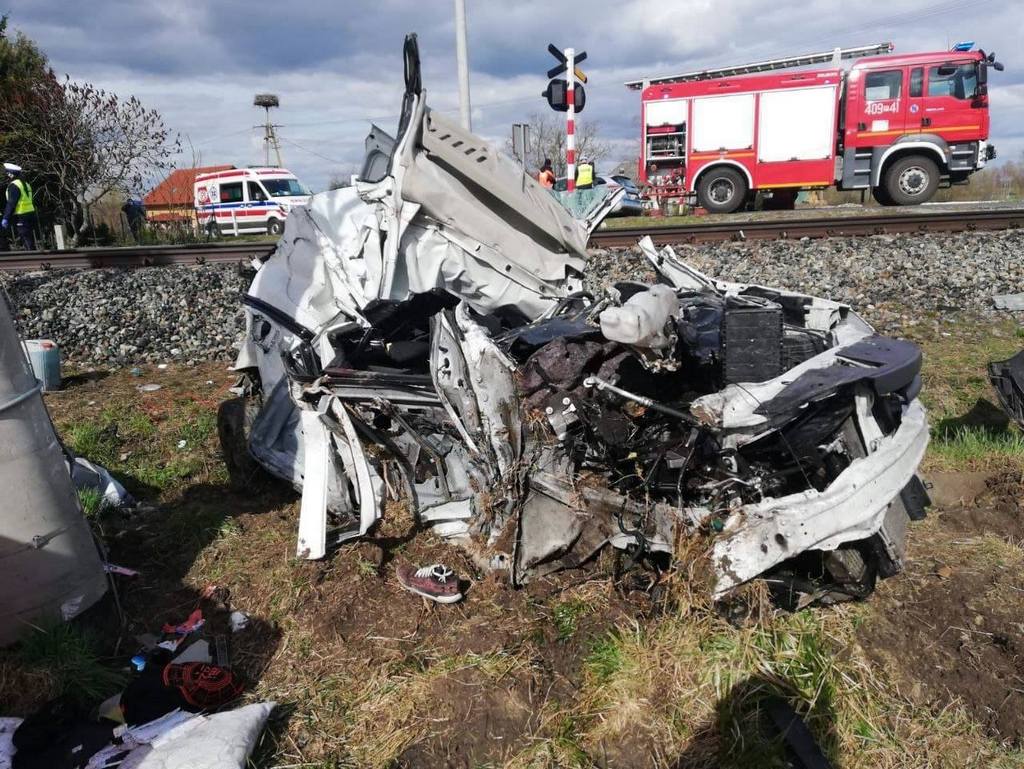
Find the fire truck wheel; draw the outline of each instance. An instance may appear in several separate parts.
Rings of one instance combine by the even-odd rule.
[[[283,223],[279,220],[273,218],[268,221],[267,228],[267,233],[270,235],[280,235],[283,231]]]
[[[743,176],[735,169],[723,166],[711,169],[702,175],[698,184],[698,201],[701,206],[711,213],[731,213],[736,211],[744,204],[747,194],[747,185]]]
[[[872,189],[872,196],[877,203],[882,206],[893,206],[895,204],[889,196],[884,186],[880,186]]]
[[[934,161],[924,156],[912,155],[898,159],[889,166],[885,175],[885,187],[888,195],[896,205],[912,205],[924,203],[932,198],[939,186],[939,169]]]

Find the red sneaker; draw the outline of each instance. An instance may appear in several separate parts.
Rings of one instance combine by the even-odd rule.
[[[397,578],[402,587],[411,592],[433,601],[446,604],[455,603],[463,597],[458,585],[459,581],[453,570],[441,564],[435,564],[420,568],[410,565],[399,565],[396,570]]]

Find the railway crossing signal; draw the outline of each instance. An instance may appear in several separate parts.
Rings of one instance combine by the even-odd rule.
[[[567,94],[568,84],[565,79],[556,78],[549,81],[548,87],[542,94],[547,100],[549,105],[553,110],[563,112],[568,111]],[[583,88],[577,84],[574,90],[574,106],[577,113],[581,112],[585,106],[586,96]]]
[[[585,104],[585,92],[581,84],[588,82],[586,75],[577,65],[588,57],[584,50],[577,54],[573,48],[568,48],[563,51],[549,43],[548,50],[559,64],[547,71],[547,75],[550,80],[547,88],[542,94],[554,110],[566,112],[566,157],[567,191],[574,192],[576,163],[575,152],[575,113],[582,110]],[[564,74],[565,79],[557,77]]]

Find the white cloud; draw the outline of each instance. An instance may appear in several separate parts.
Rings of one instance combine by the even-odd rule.
[[[420,34],[425,83],[432,107],[456,113],[457,104],[450,0],[379,0],[373,3],[340,3],[335,0],[311,0],[285,5],[237,0],[135,0],[91,0],[87,12],[70,13],[64,0],[8,0],[12,25],[37,40],[58,70],[122,94],[134,94],[163,114],[167,126],[189,137],[206,163],[262,163],[261,145],[253,128],[263,115],[251,105],[255,92],[278,92],[282,106],[273,116],[282,126],[284,162],[313,186],[321,189],[333,173],[358,167],[370,118],[393,131],[402,91],[401,40],[407,30]],[[598,0],[569,4],[538,0],[490,2],[468,0],[474,130],[497,144],[503,144],[511,124],[543,109],[544,71],[554,62],[545,49],[549,42],[588,50],[588,104],[580,120],[599,120],[604,134],[625,157],[633,151],[638,131],[638,97],[621,83],[642,76],[891,39],[900,51],[944,49],[950,41],[973,38],[984,48],[998,50],[1008,72],[992,74],[992,139],[1005,158],[1024,149],[1024,68],[1011,59],[1024,19],[1024,6],[1015,0],[914,0],[897,4],[881,0],[862,0],[854,10],[845,0],[779,0],[769,5],[753,0]]]

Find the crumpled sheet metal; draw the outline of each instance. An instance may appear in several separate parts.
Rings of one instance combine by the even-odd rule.
[[[407,87],[398,137],[377,137],[376,180],[321,194],[289,217],[281,244],[260,269],[249,293],[246,336],[237,366],[257,370],[266,401],[252,431],[251,451],[263,464],[298,486],[315,478],[317,489],[304,489],[301,526],[310,558],[325,553],[328,510],[347,522],[333,543],[365,532],[386,508],[385,499],[408,499],[421,521],[462,544],[480,565],[509,571],[514,583],[585,561],[607,544],[641,553],[671,553],[681,530],[702,535],[725,515],[724,530],[711,537],[720,594],[807,548],[829,549],[880,532],[902,489],[913,476],[928,436],[923,411],[910,392],[903,427],[885,437],[857,396],[867,454],[856,453],[833,432],[809,439],[815,462],[830,453],[840,456],[817,493],[793,450],[766,457],[781,426],[757,411],[797,377],[835,365],[838,351],[874,333],[848,306],[788,291],[718,280],[701,274],[646,238],[640,246],[667,284],[629,296],[613,292],[593,303],[579,296],[588,233],[614,201],[593,190],[585,221],[575,218],[516,164],[444,116],[429,111],[407,40]],[[720,336],[729,312],[755,306],[775,313],[779,362],[762,381],[702,379],[724,353],[713,345],[689,351],[685,311],[703,300]],[[787,346],[786,374],[774,377],[790,332],[802,347]],[[835,413],[852,425],[853,404]],[[664,443],[665,452],[652,460],[643,455]],[[749,461],[738,454],[751,444]],[[303,444],[319,440],[315,453]]]
[[[843,543],[862,540],[879,531],[889,506],[914,476],[926,450],[929,436],[925,408],[916,400],[907,409],[900,427],[893,435],[879,438],[874,452],[855,461],[822,492],[811,490],[785,497],[767,499],[759,504],[743,506],[730,516],[714,544],[713,560],[718,576],[715,593],[721,595],[792,556],[812,549],[833,550]]]

